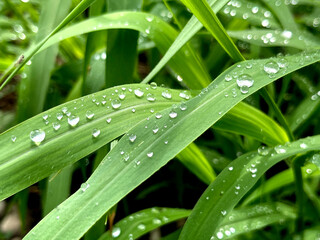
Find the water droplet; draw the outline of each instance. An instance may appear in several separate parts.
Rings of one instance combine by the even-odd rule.
[[[101,131],[98,129],[93,129],[92,133],[92,137],[95,138],[96,138],[100,135]]]
[[[226,210],[222,210],[221,213],[224,217],[227,213],[227,211]]]
[[[162,118],[162,114],[158,112],[158,113],[155,114],[155,117],[158,119]]]
[[[121,107],[121,103],[120,100],[116,99],[114,99],[111,103],[112,108],[115,109],[119,109]]]
[[[119,237],[121,233],[121,229],[118,227],[113,227],[112,232],[112,234],[111,234],[113,238],[115,238]]]
[[[90,184],[88,183],[85,183],[81,184],[80,188],[82,192],[85,192],[90,186]]]
[[[153,224],[158,225],[159,225],[163,222],[159,219],[157,218],[155,218],[152,220]]]
[[[139,224],[137,227],[139,230],[144,231],[146,228],[147,227],[143,224]]]
[[[268,147],[262,146],[258,148],[258,154],[262,156],[264,156],[268,155],[269,151],[269,149],[267,148]]]
[[[126,96],[125,93],[121,93],[118,95],[119,99],[123,100],[124,99],[125,99]]]
[[[169,117],[173,119],[177,117],[177,113],[175,111],[171,110],[169,114]]]
[[[231,165],[228,169],[229,171],[233,171],[233,167]]]
[[[63,114],[59,112],[59,113],[56,114],[57,121],[58,119],[59,121],[63,118]]]
[[[218,233],[216,234],[218,239],[222,239],[224,237],[223,233],[219,231],[220,232],[216,232]]]
[[[305,143],[301,143],[300,146],[300,148],[305,149],[307,148],[307,144]]]
[[[152,129],[154,130],[152,130],[155,135],[159,130],[159,127],[157,125]]]
[[[43,116],[43,120],[47,120],[48,119],[48,115],[46,114]]]
[[[164,144],[168,144],[168,141],[164,141]]]
[[[78,116],[70,116],[68,119],[68,124],[72,127],[74,127],[79,123],[80,119]]]
[[[140,98],[144,95],[144,93],[141,88],[138,88],[134,90],[135,97],[136,95],[139,99]]]
[[[11,141],[14,143],[16,141],[17,137],[14,135],[11,136]]]
[[[136,135],[134,134],[130,134],[129,137],[130,142],[132,142],[133,143],[136,139]]]
[[[267,62],[264,66],[264,70],[267,74],[272,75],[278,73],[279,69],[280,69],[278,64],[276,62],[271,60],[272,61]]]
[[[179,95],[180,97],[187,100],[191,98],[190,97],[187,92],[188,91],[182,91],[184,92],[180,92]]]
[[[153,102],[157,99],[155,97],[152,93],[148,93],[147,95],[147,99],[149,102]]]
[[[53,125],[52,126],[55,131],[58,131],[60,129],[61,125],[59,123],[55,122],[51,124]]]
[[[187,108],[187,104],[184,102],[183,101],[180,105],[180,109],[183,111],[185,111]]]
[[[45,133],[44,131],[40,129],[37,129],[30,132],[30,138],[38,147],[41,143],[45,138]]]
[[[228,73],[225,77],[225,81],[226,81],[228,82],[232,80],[232,76],[229,74]]]
[[[135,113],[136,111],[136,109],[134,108],[132,108],[132,112]]]
[[[152,89],[157,89],[157,83],[153,82],[151,82],[150,85]]]
[[[107,123],[110,123],[112,119],[110,118],[112,117],[108,117],[106,120]]]
[[[171,99],[172,97],[171,92],[169,90],[165,90],[162,92],[162,96],[167,99]]]
[[[309,174],[313,173],[312,172],[312,169],[306,169],[306,173]]]
[[[147,155],[150,159],[153,155],[153,152],[148,152]]]
[[[286,153],[286,149],[281,145],[277,145],[279,146],[274,147],[274,150],[277,152],[275,153],[281,154]]]
[[[128,153],[125,153],[123,156],[124,161],[127,162],[129,160],[130,156]]]
[[[95,114],[91,111],[89,109],[86,113],[87,120],[88,119],[90,120],[93,119],[94,115]]]
[[[67,107],[63,107],[62,110],[63,113],[66,114],[68,110],[68,108]]]
[[[239,76],[237,80],[237,84],[240,89],[241,93],[245,94],[248,93],[250,87],[253,85],[254,81],[252,77],[250,75],[246,74],[243,74]]]

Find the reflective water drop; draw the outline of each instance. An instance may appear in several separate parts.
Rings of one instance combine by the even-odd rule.
[[[280,69],[278,64],[274,61],[270,60],[272,61],[268,61],[264,66],[264,70],[267,74],[271,75],[269,74],[274,74],[278,73],[279,69]]]
[[[119,237],[121,233],[121,229],[118,227],[113,227],[112,232],[112,234],[111,234],[113,238],[115,238]]]
[[[59,113],[56,114],[57,121],[58,119],[59,121],[63,118],[63,114],[59,112]]]
[[[168,144],[168,141],[164,141],[164,144]]]
[[[152,223],[156,225],[160,225],[162,222],[160,219],[156,218],[155,217],[152,221]]]
[[[222,210],[221,213],[224,217],[227,213],[227,211],[226,210]]]
[[[229,171],[233,171],[233,167],[231,165],[228,169]]]
[[[218,231],[216,235],[218,239],[222,239],[224,237],[223,233],[219,231],[219,233]]]
[[[154,130],[152,130],[155,135],[159,130],[159,127],[157,125],[152,129]]]
[[[115,109],[119,109],[121,107],[121,103],[120,100],[116,99],[114,99],[111,103],[112,108]]]
[[[153,155],[153,152],[148,152],[147,155],[150,159]]]
[[[46,114],[43,116],[43,120],[47,120],[48,119],[48,115]]]
[[[86,113],[86,118],[90,120],[93,119],[94,115],[95,114],[91,111],[89,109]]]
[[[152,89],[157,89],[157,83],[153,82],[151,82],[150,85]]]
[[[110,118],[112,117],[108,117],[106,120],[107,123],[110,123],[112,119]]]
[[[55,122],[51,124],[53,125],[52,126],[55,131],[58,131],[60,129],[61,125],[59,123]]]
[[[307,148],[307,144],[305,143],[301,143],[300,146],[300,148],[305,149]]]
[[[88,183],[84,183],[80,185],[82,186],[80,188],[82,192],[85,192],[90,186],[90,184]]]
[[[138,160],[135,162],[138,167],[141,163],[141,162],[142,161]]]
[[[79,123],[80,119],[78,116],[73,116],[75,115],[71,116],[68,118],[68,124],[72,127],[74,127]]]
[[[130,142],[132,142],[133,143],[136,139],[136,135],[134,134],[130,134],[129,137]]]
[[[191,98],[190,97],[187,92],[188,91],[184,91],[179,93],[179,97],[180,97],[187,100]]]
[[[250,87],[253,85],[254,81],[252,77],[250,75],[246,74],[244,74],[240,75],[237,79],[237,84],[240,89],[241,93],[245,94],[248,93]]]
[[[41,143],[45,138],[45,133],[44,131],[40,129],[37,129],[30,132],[30,138],[35,144],[35,145],[39,146]]]
[[[225,81],[226,81],[228,82],[232,80],[232,76],[229,74],[228,73],[225,77]]]
[[[136,109],[134,108],[132,108],[132,112],[135,113],[136,111]]]
[[[185,111],[187,108],[187,104],[184,102],[183,101],[180,105],[180,109],[183,111]]]
[[[126,96],[125,93],[121,93],[118,95],[119,99],[123,100],[124,99],[125,99]]]
[[[268,155],[269,151],[269,149],[267,148],[268,147],[262,146],[258,148],[258,154],[262,156],[264,156]]]
[[[177,117],[177,113],[175,111],[171,110],[169,114],[169,117],[173,119]]]
[[[279,146],[274,147],[274,150],[277,152],[275,153],[281,154],[286,153],[286,149],[281,145],[277,145]]]
[[[162,118],[162,114],[158,112],[158,113],[155,114],[155,117],[158,119]]]
[[[147,227],[143,224],[139,224],[137,227],[139,230],[144,231],[146,228]]]
[[[68,110],[68,108],[67,107],[63,107],[62,110],[62,111],[65,115]]]
[[[147,99],[149,102],[153,102],[157,99],[155,97],[152,93],[148,93],[147,95]]]
[[[92,133],[92,137],[96,138],[100,135],[101,131],[98,129],[93,129]]]
[[[162,96],[167,99],[171,99],[172,97],[171,92],[169,90],[165,90],[162,92]]]
[[[125,153],[123,157],[124,161],[127,162],[129,160],[130,156],[128,153]]]
[[[17,137],[14,135],[11,136],[11,141],[14,143],[16,141]]]
[[[135,97],[136,96],[140,98],[144,95],[144,93],[141,88],[138,88],[134,90]]]

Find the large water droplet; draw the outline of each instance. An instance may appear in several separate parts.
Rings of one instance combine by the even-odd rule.
[[[169,117],[173,119],[177,117],[177,112],[176,112],[173,110],[172,109],[169,113]]]
[[[237,79],[237,84],[240,89],[241,93],[245,94],[248,93],[250,87],[253,85],[254,81],[252,77],[250,75],[246,74],[244,74],[240,75]]]
[[[268,61],[264,66],[264,70],[267,74],[272,75],[278,73],[279,69],[280,69],[278,64],[276,62],[271,60],[272,61]]]
[[[30,132],[30,138],[35,144],[35,145],[39,146],[41,143],[45,138],[45,133],[44,131],[40,129],[37,129]]]
[[[142,89],[140,88],[138,88],[134,90],[135,97],[136,96],[140,98],[144,95],[144,93]]]
[[[112,237],[115,238],[119,237],[121,233],[121,229],[118,227],[114,227],[112,230]]]
[[[116,99],[114,99],[111,103],[112,108],[115,109],[119,109],[121,107],[121,103],[120,100]]]
[[[264,156],[268,155],[269,151],[269,149],[267,148],[268,147],[262,146],[258,148],[258,154],[262,156]]]
[[[169,90],[165,90],[162,92],[162,96],[167,99],[171,99],[172,97],[172,95],[170,91]]]
[[[101,131],[98,129],[93,129],[92,133],[92,137],[96,138],[100,135]]]
[[[152,89],[157,89],[157,83],[153,82],[151,82],[150,85]]]
[[[72,127],[74,127],[79,123],[80,119],[78,116],[73,116],[75,115],[71,116],[68,118],[68,124]]]
[[[95,114],[91,111],[89,109],[86,113],[86,118],[90,120],[93,119],[94,115]]]
[[[148,93],[147,95],[147,99],[149,102],[153,102],[157,99],[155,97],[152,93]]]

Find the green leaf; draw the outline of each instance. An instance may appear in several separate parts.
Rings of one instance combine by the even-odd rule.
[[[219,175],[216,179],[207,189],[203,194],[194,208],[184,227],[179,239],[209,239],[212,237],[219,237],[216,231],[218,230],[219,226],[245,194],[249,191],[263,174],[274,165],[280,161],[297,154],[305,153],[309,151],[320,149],[320,135],[304,139],[290,143],[285,146],[278,145],[273,149],[267,149],[259,155],[258,152],[251,152],[243,155],[232,162]],[[306,148],[299,147],[302,143],[306,144]]]
[[[160,88],[154,89],[145,85],[133,84],[112,88],[60,105],[30,119],[14,127],[0,135],[0,148],[2,153],[0,157],[0,168],[2,173],[0,176],[0,199],[3,199],[32,184],[42,179],[98,149],[113,139],[123,134],[140,121],[152,113],[150,111],[159,111],[169,107],[174,103],[178,103],[184,99],[178,96],[180,92],[174,90],[170,91],[172,97],[169,99],[162,96],[164,89]],[[39,129],[45,132],[45,139],[38,147],[30,138],[31,131]],[[72,115],[80,118],[77,127],[71,127],[68,123],[68,119],[72,120]],[[132,91],[139,89],[144,92],[144,96],[138,98]],[[94,129],[100,130],[100,134],[97,139],[92,136]],[[113,110],[112,103],[120,103],[122,107]],[[14,174],[19,169],[19,174]],[[124,101],[119,99],[125,97]],[[156,101],[152,101],[154,97]],[[58,119],[63,116],[61,120]]]
[[[278,144],[282,144],[289,141],[289,139],[285,131],[273,120],[262,112],[251,106],[243,103],[239,103],[238,105],[231,110],[219,121],[214,125],[215,129],[223,130],[228,132],[239,133],[243,135],[252,137],[262,142],[272,146]]]
[[[249,196],[245,198],[242,204],[243,205],[247,205],[251,203],[252,202],[257,200],[263,196],[271,193],[289,184],[293,184],[294,182],[294,177],[292,169],[288,169],[286,170],[281,172],[269,179],[264,183],[252,192]],[[320,174],[320,172],[315,165],[311,164],[309,164],[301,168],[302,174],[303,179],[314,177],[318,177]]]
[[[249,69],[240,64],[231,67],[218,77],[209,87],[205,89],[196,97],[180,105],[166,109],[142,121],[129,131],[107,155],[86,183],[82,185],[80,189],[43,219],[24,239],[32,239],[39,236],[45,239],[58,239],[62,237],[69,239],[78,239],[107,211],[131,191],[139,185],[186,147],[227,112],[244,98],[277,79],[304,66],[312,64],[320,59],[320,51],[314,51],[309,53],[305,53],[271,59],[246,61],[253,66]],[[262,173],[260,168],[267,169],[280,160],[293,154],[306,152],[320,147],[320,137],[316,136],[306,141],[306,148],[297,147],[298,142],[291,145],[285,154],[276,154],[267,161],[267,166],[259,166],[256,178],[252,178],[251,172],[243,171],[243,164],[248,162],[247,154],[238,159],[239,166],[233,166],[238,172],[227,169],[213,183],[219,183],[218,189],[223,188],[226,193],[222,196],[234,194],[233,180],[239,180],[239,168],[246,178],[253,180],[245,184],[254,184]],[[249,90],[249,94],[241,94],[239,89],[237,96],[226,100],[225,94],[231,94],[232,88],[238,88],[236,81],[225,81],[226,76],[235,72],[240,76],[247,73],[246,77],[251,76],[255,81]],[[214,215],[220,217],[222,209],[218,209],[221,204],[228,204],[223,207],[229,212],[245,192],[242,188],[237,198],[232,195],[233,199],[223,197],[224,201],[217,204],[214,208],[219,212]],[[284,61],[288,63],[285,69],[280,70],[270,77],[263,70],[265,65],[269,66],[271,60],[273,65]],[[200,231],[204,224],[201,220],[201,227],[196,227],[200,221],[187,230],[189,236],[194,239],[192,231],[202,232],[209,239],[208,233],[213,234],[216,228],[206,227],[207,231]],[[158,134],[154,134],[153,128],[159,128]],[[309,56],[301,63],[301,56]],[[135,135],[134,144],[129,140]],[[216,201],[208,201],[215,206]],[[254,153],[257,159],[263,158]],[[230,179],[222,177],[231,175]],[[217,190],[212,193],[217,194]],[[228,181],[222,184],[224,180]],[[228,187],[228,191],[224,189]]]
[[[99,240],[107,240],[116,238],[119,240],[136,239],[145,234],[153,230],[162,226],[170,223],[179,219],[189,216],[191,210],[180,209],[168,208],[155,208],[147,209],[143,210],[130,215],[120,221],[113,226],[112,232],[108,231],[99,238]]]
[[[298,32],[292,32],[288,30],[244,30],[242,31],[227,31],[231,38],[232,37],[245,42],[256,45],[264,47],[276,46],[285,47],[291,47],[303,50],[308,49],[312,49],[320,48],[320,41],[308,35]]]
[[[214,37],[223,48],[227,52],[230,57],[236,61],[240,61],[244,60],[240,52],[226,32],[223,26],[213,11],[210,7],[206,0],[181,0],[191,11],[199,20]]]

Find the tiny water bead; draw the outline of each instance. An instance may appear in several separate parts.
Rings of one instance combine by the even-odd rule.
[[[154,152],[153,154],[153,152],[148,152],[147,155],[149,158],[153,157]]]
[[[252,75],[247,74],[244,74],[240,75],[237,79],[237,84],[240,89],[241,93],[245,94],[248,93],[249,89],[254,83],[254,81],[252,77],[250,76]]]
[[[73,127],[77,126],[78,122],[79,124],[80,118],[77,116],[72,115],[72,117],[71,115],[68,119],[68,124],[72,127]]]
[[[108,124],[111,123],[112,118],[110,117],[109,116],[106,120],[106,121]]]
[[[85,192],[90,186],[90,184],[88,183],[85,183],[81,184],[80,188],[82,192]]]
[[[158,113],[155,114],[155,117],[158,119],[162,118],[162,114],[158,112]]]
[[[16,141],[17,137],[14,135],[11,136],[11,141],[14,143]]]
[[[63,118],[63,114],[59,112],[59,113],[56,114],[57,121],[58,119],[59,121]]]
[[[63,107],[62,110],[63,113],[66,114],[68,110],[68,108],[67,107]]]
[[[119,237],[121,233],[121,229],[119,227],[115,227],[112,229],[112,233],[111,234],[113,238],[115,238]]]
[[[119,109],[121,107],[121,103],[120,100],[116,99],[114,99],[113,101],[112,99],[111,105],[113,109]]]
[[[100,135],[101,131],[98,129],[93,129],[92,132],[92,137],[95,138],[96,138]]]
[[[180,109],[181,111],[185,111],[187,108],[187,104],[184,102],[183,101],[180,105]]]
[[[153,102],[157,99],[155,97],[152,93],[148,93],[147,95],[147,99],[149,102]]]
[[[134,90],[135,97],[136,95],[139,99],[140,98],[144,95],[144,91],[140,88],[138,88]]]
[[[274,147],[274,151],[275,150],[277,154],[282,154],[286,153],[286,150],[282,145],[278,145]]]
[[[45,133],[44,131],[40,129],[37,129],[30,132],[30,138],[34,143],[34,144],[38,146],[44,141],[45,137]]]
[[[266,73],[270,75],[273,75],[279,72],[280,68],[278,64],[279,63],[274,62],[276,61],[270,60],[272,61],[269,61],[265,64],[264,64],[263,68]]]
[[[232,80],[232,76],[229,74],[228,73],[225,77],[225,81],[226,81],[228,82]]]
[[[266,146],[262,146],[258,148],[258,154],[261,156],[265,156],[269,154],[269,150]]]
[[[91,111],[89,109],[86,113],[86,118],[89,120],[93,119],[95,114]]]
[[[176,114],[178,113],[173,110],[172,109],[169,113],[169,117],[172,119],[176,118],[178,114]]]
[[[139,224],[137,227],[139,230],[144,231],[146,228],[147,227],[143,224]]]
[[[151,81],[150,86],[152,89],[157,89],[157,83],[153,82],[152,83]]]

